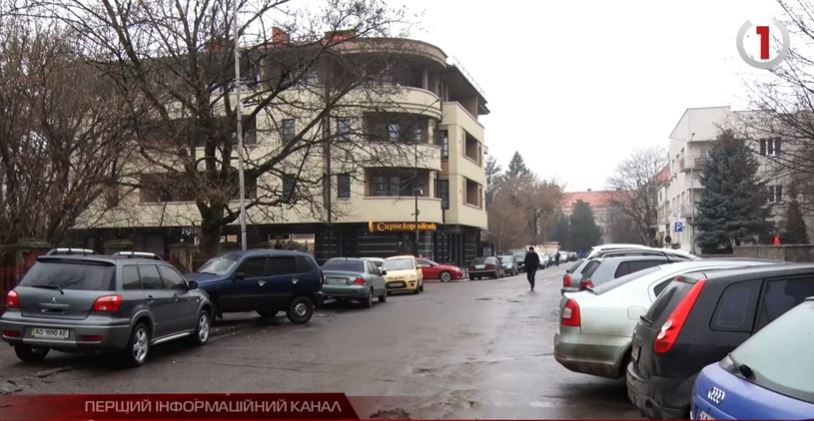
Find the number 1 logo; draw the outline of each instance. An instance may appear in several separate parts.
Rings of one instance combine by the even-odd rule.
[[[770,69],[777,66],[784,60],[790,49],[790,41],[788,32],[786,28],[781,22],[774,20],[772,25],[779,29],[782,40],[782,45],[773,59],[771,56],[771,50],[770,46],[771,34],[771,30],[770,26],[755,26],[755,32],[759,37],[759,60],[754,58],[746,52],[745,44],[746,36],[750,28],[754,26],[750,21],[745,22],[739,30],[736,42],[739,54],[744,61],[751,66],[762,69]]]

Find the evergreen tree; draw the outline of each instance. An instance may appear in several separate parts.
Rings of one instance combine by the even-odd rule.
[[[765,184],[757,176],[758,162],[744,141],[736,139],[732,131],[728,130],[719,135],[710,148],[708,158],[705,163],[701,183],[704,187],[701,197],[697,204],[697,243],[704,253],[713,253],[731,249],[732,243],[751,242],[757,237],[767,235],[773,226],[768,220],[771,211],[767,205]]]
[[[807,228],[800,209],[799,203],[796,198],[792,200],[787,209],[785,225],[785,231],[782,237],[783,242],[789,244],[808,244]]]
[[[572,249],[570,242],[571,238],[569,219],[560,213],[553,223],[549,236],[552,241],[557,241],[561,249],[568,250]]]
[[[531,170],[526,166],[522,157],[519,152],[516,151],[511,160],[509,164],[506,173],[507,178],[517,179],[523,177],[527,177],[532,175]]]
[[[585,251],[598,244],[602,236],[601,230],[596,223],[593,212],[589,204],[581,200],[575,203],[573,212],[570,218],[570,242],[569,246],[573,249],[579,251]]]

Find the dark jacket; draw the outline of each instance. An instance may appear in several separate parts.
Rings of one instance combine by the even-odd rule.
[[[524,263],[526,270],[537,270],[539,267],[540,261],[539,257],[537,253],[532,251],[528,251],[525,256]]]

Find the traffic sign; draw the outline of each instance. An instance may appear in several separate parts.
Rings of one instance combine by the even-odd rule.
[[[683,228],[684,228],[683,222],[675,222],[674,229],[675,232],[683,232]]]

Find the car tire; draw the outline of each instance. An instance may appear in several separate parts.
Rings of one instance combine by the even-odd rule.
[[[208,341],[210,335],[211,329],[211,316],[209,312],[205,310],[200,312],[196,321],[196,326],[195,330],[193,334],[193,341],[194,345],[201,346],[205,345]]]
[[[305,324],[310,320],[314,312],[314,304],[308,297],[302,296],[297,296],[290,303],[287,312],[287,316],[290,321],[295,324]]]
[[[381,303],[385,303],[387,300],[387,292],[386,290],[381,294],[383,295],[378,296],[378,302]]]
[[[132,330],[127,346],[123,353],[123,363],[129,367],[137,367],[143,365],[146,361],[149,355],[150,347],[150,332],[145,323],[138,323]]]
[[[270,319],[276,317],[276,316],[278,312],[277,310],[257,310],[257,313],[263,318]]]
[[[15,344],[14,347],[15,353],[20,360],[28,363],[33,362],[38,362],[43,361],[49,352],[50,348],[38,347],[32,347],[27,345],[21,344]]]
[[[440,273],[439,278],[441,282],[451,282],[452,278],[452,276],[449,272],[445,271]]]
[[[374,298],[374,293],[373,289],[370,289],[368,296],[363,299],[362,302],[363,307],[367,308],[371,308],[373,306]]]

